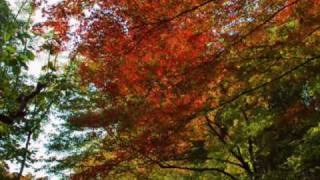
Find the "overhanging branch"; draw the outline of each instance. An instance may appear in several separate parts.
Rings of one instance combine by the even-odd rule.
[[[218,168],[200,168],[188,167],[180,166],[170,165],[166,165],[159,163],[158,162],[159,167],[166,169],[176,169],[185,170],[201,172],[209,171],[213,171],[224,174],[226,176],[230,178],[230,179],[237,180],[237,178],[231,174],[227,172],[222,169]]]

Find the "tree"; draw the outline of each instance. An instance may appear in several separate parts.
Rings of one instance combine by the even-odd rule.
[[[56,46],[62,49],[68,42],[76,40],[74,54],[83,59],[80,71],[83,82],[92,85],[107,98],[95,99],[93,107],[84,113],[69,119],[72,124],[79,127],[104,128],[108,135],[99,138],[100,146],[93,151],[88,151],[74,167],[77,176],[103,176],[121,171],[123,167],[131,167],[135,170],[148,166],[154,166],[158,168],[200,172],[213,172],[216,178],[224,176],[234,179],[238,177],[269,178],[281,173],[289,176],[291,172],[302,178],[316,176],[319,172],[306,170],[304,166],[310,163],[313,168],[318,169],[317,163],[297,159],[305,153],[298,142],[311,143],[310,130],[317,127],[317,120],[319,113],[318,92],[319,44],[319,0],[276,0],[272,1],[240,0],[230,0],[142,1],[70,1],[67,0],[45,9],[49,19],[39,27],[53,28],[57,35]],[[79,25],[74,28],[69,25],[75,18]],[[297,165],[294,172],[292,164]]]
[[[14,179],[22,178],[23,170],[29,164],[35,162],[38,158],[31,156],[36,152],[29,147],[32,140],[36,140],[43,129],[42,128],[45,122],[48,122],[50,114],[53,108],[61,103],[66,96],[63,96],[63,90],[67,89],[66,74],[58,72],[57,66],[52,61],[53,54],[51,50],[40,47],[35,48],[33,43],[38,36],[31,32],[31,18],[35,5],[28,1],[24,1],[17,11],[18,14],[13,14],[6,1],[0,0],[0,97],[0,163],[5,164],[10,161],[20,165],[20,171]],[[43,72],[37,77],[31,76],[28,72],[28,63],[35,60],[35,52],[40,49],[45,53],[46,49],[49,55],[48,64],[43,67]],[[27,18],[21,18],[21,14],[26,16],[23,16]]]

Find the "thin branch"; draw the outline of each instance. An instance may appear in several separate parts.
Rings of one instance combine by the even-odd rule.
[[[286,71],[282,73],[278,76],[273,79],[272,79],[257,86],[243,91],[217,106],[217,107],[210,109],[210,111],[220,108],[224,106],[233,102],[243,96],[251,93],[255,91],[265,87],[279,80],[280,80],[290,74],[306,65],[311,62],[315,60],[320,58],[320,56],[318,56],[310,58],[303,62]]]
[[[145,28],[145,26],[154,25],[153,27],[146,29],[148,30],[144,32],[141,37],[136,40],[135,46],[127,48],[127,49],[124,54],[128,54],[135,50],[139,45],[145,38],[146,37],[145,34],[149,34],[150,37],[152,33],[153,34],[157,32],[156,31],[160,29],[162,26],[171,21],[184,15],[194,11],[200,8],[205,6],[214,1],[215,0],[208,0],[204,2],[191,8],[181,12],[172,17],[157,21],[148,23],[145,23],[141,25],[132,27],[129,29],[134,30],[143,27]],[[155,26],[156,25],[158,26]]]
[[[320,25],[318,26],[308,33],[306,34],[302,41],[304,42],[307,38],[311,36],[320,29]]]
[[[205,157],[203,158],[197,158],[200,160],[213,160],[219,162],[226,163],[232,165],[237,166],[242,168],[242,165],[236,162],[235,162],[228,160],[219,158],[209,157]],[[187,158],[177,158],[179,159],[174,159],[168,161],[189,161],[193,159]]]
[[[238,153],[237,153],[228,146],[230,146],[225,140],[221,134],[213,127],[209,118],[207,117],[209,116],[205,116],[207,123],[208,126],[212,131],[218,138],[227,148],[231,155],[235,157],[241,164],[241,166],[240,167],[245,170],[248,174],[251,174],[251,170],[248,164],[244,159],[241,153],[239,146],[236,146],[236,148],[238,151]]]
[[[198,168],[188,167],[180,166],[168,165],[164,165],[160,163],[158,163],[159,167],[166,169],[174,169],[187,170],[201,172],[209,171],[213,171],[221,173],[230,178],[230,179],[237,180],[237,178],[231,174],[227,172],[222,169],[218,168]]]
[[[21,5],[18,10],[16,16],[15,14],[14,19],[16,22],[19,15],[22,11],[25,6],[28,2],[28,0],[25,0]]]
[[[153,25],[160,25],[166,23],[167,23],[182,16],[195,11],[200,8],[205,6],[214,1],[215,0],[207,0],[202,3],[190,8],[191,9],[187,9],[171,17],[162,19],[163,20],[158,20],[154,22],[145,23],[141,25],[137,26],[134,26],[130,29],[135,29],[140,28],[144,26]]]
[[[209,118],[207,117],[209,116],[205,116],[207,123],[207,124],[210,129],[211,131],[212,129],[212,131],[219,139],[223,144],[228,145],[228,144],[220,133],[213,127]]]
[[[27,139],[25,146],[25,151],[23,156],[23,160],[21,164],[20,170],[18,176],[18,180],[21,180],[22,175],[24,168],[25,167],[28,153],[28,151],[31,139],[32,134],[32,130],[31,130],[28,132]]]
[[[296,0],[288,4],[283,6],[276,11],[270,16],[261,23],[255,27],[247,33],[246,34],[242,36],[237,40],[233,43],[232,42],[232,46],[233,46],[239,43],[240,42],[241,42],[256,31],[265,25],[278,15],[280,13],[287,8],[296,4],[301,0]]]
[[[249,154],[251,163],[252,163],[254,173],[255,172],[256,172],[255,162],[253,148],[253,140],[251,136],[249,136],[248,139],[248,147],[249,145],[248,150]],[[249,119],[246,112],[244,111],[246,110],[240,109],[247,124],[249,123]]]

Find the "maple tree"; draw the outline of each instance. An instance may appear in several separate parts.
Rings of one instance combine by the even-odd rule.
[[[75,178],[106,175],[121,171],[121,166],[135,166],[139,173],[152,166],[168,169],[203,172],[214,172],[216,176],[237,179],[237,174],[252,178],[269,177],[288,163],[294,164],[298,162],[294,155],[308,152],[290,151],[290,147],[301,148],[295,143],[303,137],[308,139],[304,143],[312,143],[309,130],[316,127],[317,121],[312,119],[318,114],[319,105],[317,84],[319,79],[319,18],[320,2],[316,0],[195,0],[173,1],[169,0],[151,1],[108,0],[102,1],[66,0],[52,6],[48,6],[43,10],[47,15],[47,21],[34,27],[39,32],[51,27],[56,33],[55,51],[66,50],[71,41],[74,45],[73,56],[82,59],[79,71],[84,85],[93,86],[104,97],[94,99],[92,106],[83,113],[70,117],[70,123],[78,127],[103,128],[108,134],[98,138],[102,147],[85,155],[80,162],[75,163]],[[265,142],[272,140],[280,144]],[[89,163],[98,160],[95,164]],[[281,150],[282,145],[286,150]]]

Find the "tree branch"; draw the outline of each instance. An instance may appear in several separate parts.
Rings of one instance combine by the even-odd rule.
[[[27,95],[21,94],[17,99],[18,104],[19,102],[19,106],[18,110],[9,113],[9,115],[0,114],[0,122],[4,123],[8,125],[9,125],[13,124],[15,119],[24,117],[25,115],[25,111],[27,107],[27,104],[41,92],[46,86],[45,84],[38,82],[35,89],[29,94]]]
[[[8,116],[1,114],[0,115],[0,122],[7,124],[12,124],[14,120],[14,119],[9,116]]]
[[[206,116],[205,116],[207,123],[209,127],[223,144],[226,146],[231,155],[235,157],[241,164],[240,167],[245,170],[248,174],[250,174],[252,173],[250,168],[248,164],[244,159],[240,151],[240,149],[237,145],[236,147],[238,151],[238,153],[237,153],[233,150],[229,148],[229,144],[225,141],[224,137],[211,125],[211,123],[210,119]]]
[[[192,12],[195,11],[200,8],[205,6],[214,1],[215,0],[207,0],[202,3],[190,8],[191,9],[187,9],[171,17],[166,18],[152,22],[141,24],[143,25],[135,26],[131,27],[131,29],[135,29],[140,28],[147,25],[159,25],[170,22],[171,21],[184,15]]]
[[[158,163],[159,167],[166,169],[174,169],[187,170],[200,172],[209,171],[213,171],[221,173],[230,178],[230,179],[237,180],[237,178],[231,174],[227,172],[222,169],[218,168],[199,168],[187,167],[171,165],[164,165],[160,163]]]
[[[253,149],[253,140],[251,136],[249,136],[248,139],[248,147],[249,145],[248,150],[249,154],[251,163],[252,163],[254,173],[255,171],[256,173],[255,161]],[[241,109],[241,111],[243,115],[246,122],[247,123],[249,123],[249,119],[245,111],[246,110]]]
[[[230,99],[222,103],[216,107],[212,109],[210,109],[210,111],[220,108],[228,104],[229,104],[243,96],[251,93],[255,91],[265,87],[285,77],[295,71],[309,63],[315,60],[320,58],[320,56],[318,56],[310,58],[303,62],[286,71],[282,73],[278,76],[272,79],[257,86],[252,88],[247,89],[234,96]]]
[[[32,130],[31,129],[28,133],[26,142],[25,147],[25,151],[23,155],[23,158],[19,172],[18,177],[19,180],[21,179],[23,171],[25,167],[28,154],[29,148],[30,143],[32,134]]]
[[[213,160],[219,162],[226,163],[232,165],[237,166],[241,168],[242,168],[242,165],[236,162],[235,162],[228,160],[219,158],[209,157],[205,157],[203,158],[197,158],[195,159],[204,160]],[[173,161],[189,161],[193,159],[190,158],[174,158],[176,159],[168,160],[172,162]]]

